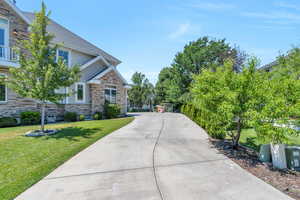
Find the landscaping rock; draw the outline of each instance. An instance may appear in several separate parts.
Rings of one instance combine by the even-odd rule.
[[[25,134],[26,137],[37,137],[46,136],[53,135],[59,132],[57,131],[59,130],[47,130],[44,132],[43,132],[40,130],[36,130],[34,131],[30,131]]]

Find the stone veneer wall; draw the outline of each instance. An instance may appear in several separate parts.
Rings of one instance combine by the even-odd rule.
[[[117,94],[116,99],[117,97],[117,102],[121,107],[121,111],[122,113],[126,113],[126,103],[127,99],[126,95],[126,89],[123,84],[122,80],[119,77],[114,71],[108,72],[105,76],[100,79],[101,80],[101,84],[92,84],[90,85],[91,103],[91,108],[93,113],[99,111],[103,112],[103,106],[105,102],[105,96],[104,91],[106,86],[113,85],[111,86],[116,86],[117,90]]]
[[[76,112],[76,113],[81,115],[81,114],[86,116],[90,116],[91,114],[91,105],[89,104],[66,104],[65,107],[65,112]]]

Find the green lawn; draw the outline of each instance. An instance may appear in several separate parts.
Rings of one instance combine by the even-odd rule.
[[[246,129],[242,131],[240,142],[241,144],[256,150],[258,151],[261,144],[262,144],[257,138],[257,137],[256,133],[254,129]],[[290,144],[295,145],[300,145],[300,137],[291,137]]]
[[[65,123],[49,125],[46,127],[49,128],[62,129],[57,135],[35,138],[29,138],[22,135],[27,131],[37,129],[39,126],[31,126],[8,128],[0,128],[0,200],[8,200],[12,199],[32,185],[47,175],[56,168],[67,160],[99,139],[131,122],[134,118],[120,118],[120,119],[96,121],[90,121],[70,123]]]

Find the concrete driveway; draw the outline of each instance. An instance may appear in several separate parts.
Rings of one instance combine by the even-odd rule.
[[[146,113],[139,114],[133,122],[125,127],[100,140],[68,161],[38,183],[19,196],[17,200],[138,200],[253,200],[289,200],[290,198],[247,172],[212,148],[208,142],[206,133],[194,123],[181,114],[168,114]]]

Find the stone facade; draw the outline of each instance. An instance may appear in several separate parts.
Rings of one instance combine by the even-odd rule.
[[[55,105],[57,104],[48,104],[46,110],[46,117],[48,116],[54,117],[59,120],[62,119],[65,112],[74,112],[88,116],[90,116],[94,113],[98,111],[102,112],[105,100],[104,91],[106,86],[111,85],[116,86],[117,90],[117,103],[122,107],[122,113],[126,113],[127,92],[120,77],[113,71],[111,71],[101,78],[101,84],[88,84],[89,92],[89,97],[85,104],[76,104],[72,102],[69,104]],[[32,99],[24,98],[18,96],[15,92],[8,88],[7,89],[7,102],[0,103],[0,117],[12,117],[19,118],[21,112],[28,111],[40,111],[40,104],[36,101]],[[22,40],[28,38],[28,25],[21,17],[4,2],[0,0],[0,17],[3,17],[9,20],[9,46],[14,48],[17,44],[17,41]],[[8,66],[0,66],[0,73],[8,74]],[[86,82],[83,79],[82,82]]]
[[[116,98],[117,104],[121,106],[121,111],[122,113],[126,113],[127,107],[127,90],[124,86],[123,82],[119,77],[114,71],[111,71],[108,73],[100,79],[101,83],[102,84],[92,84],[90,85],[91,103],[91,107],[93,112],[99,111],[102,112],[103,110],[103,106],[105,102],[105,96],[104,92],[106,87],[109,86],[115,86],[117,90]]]

